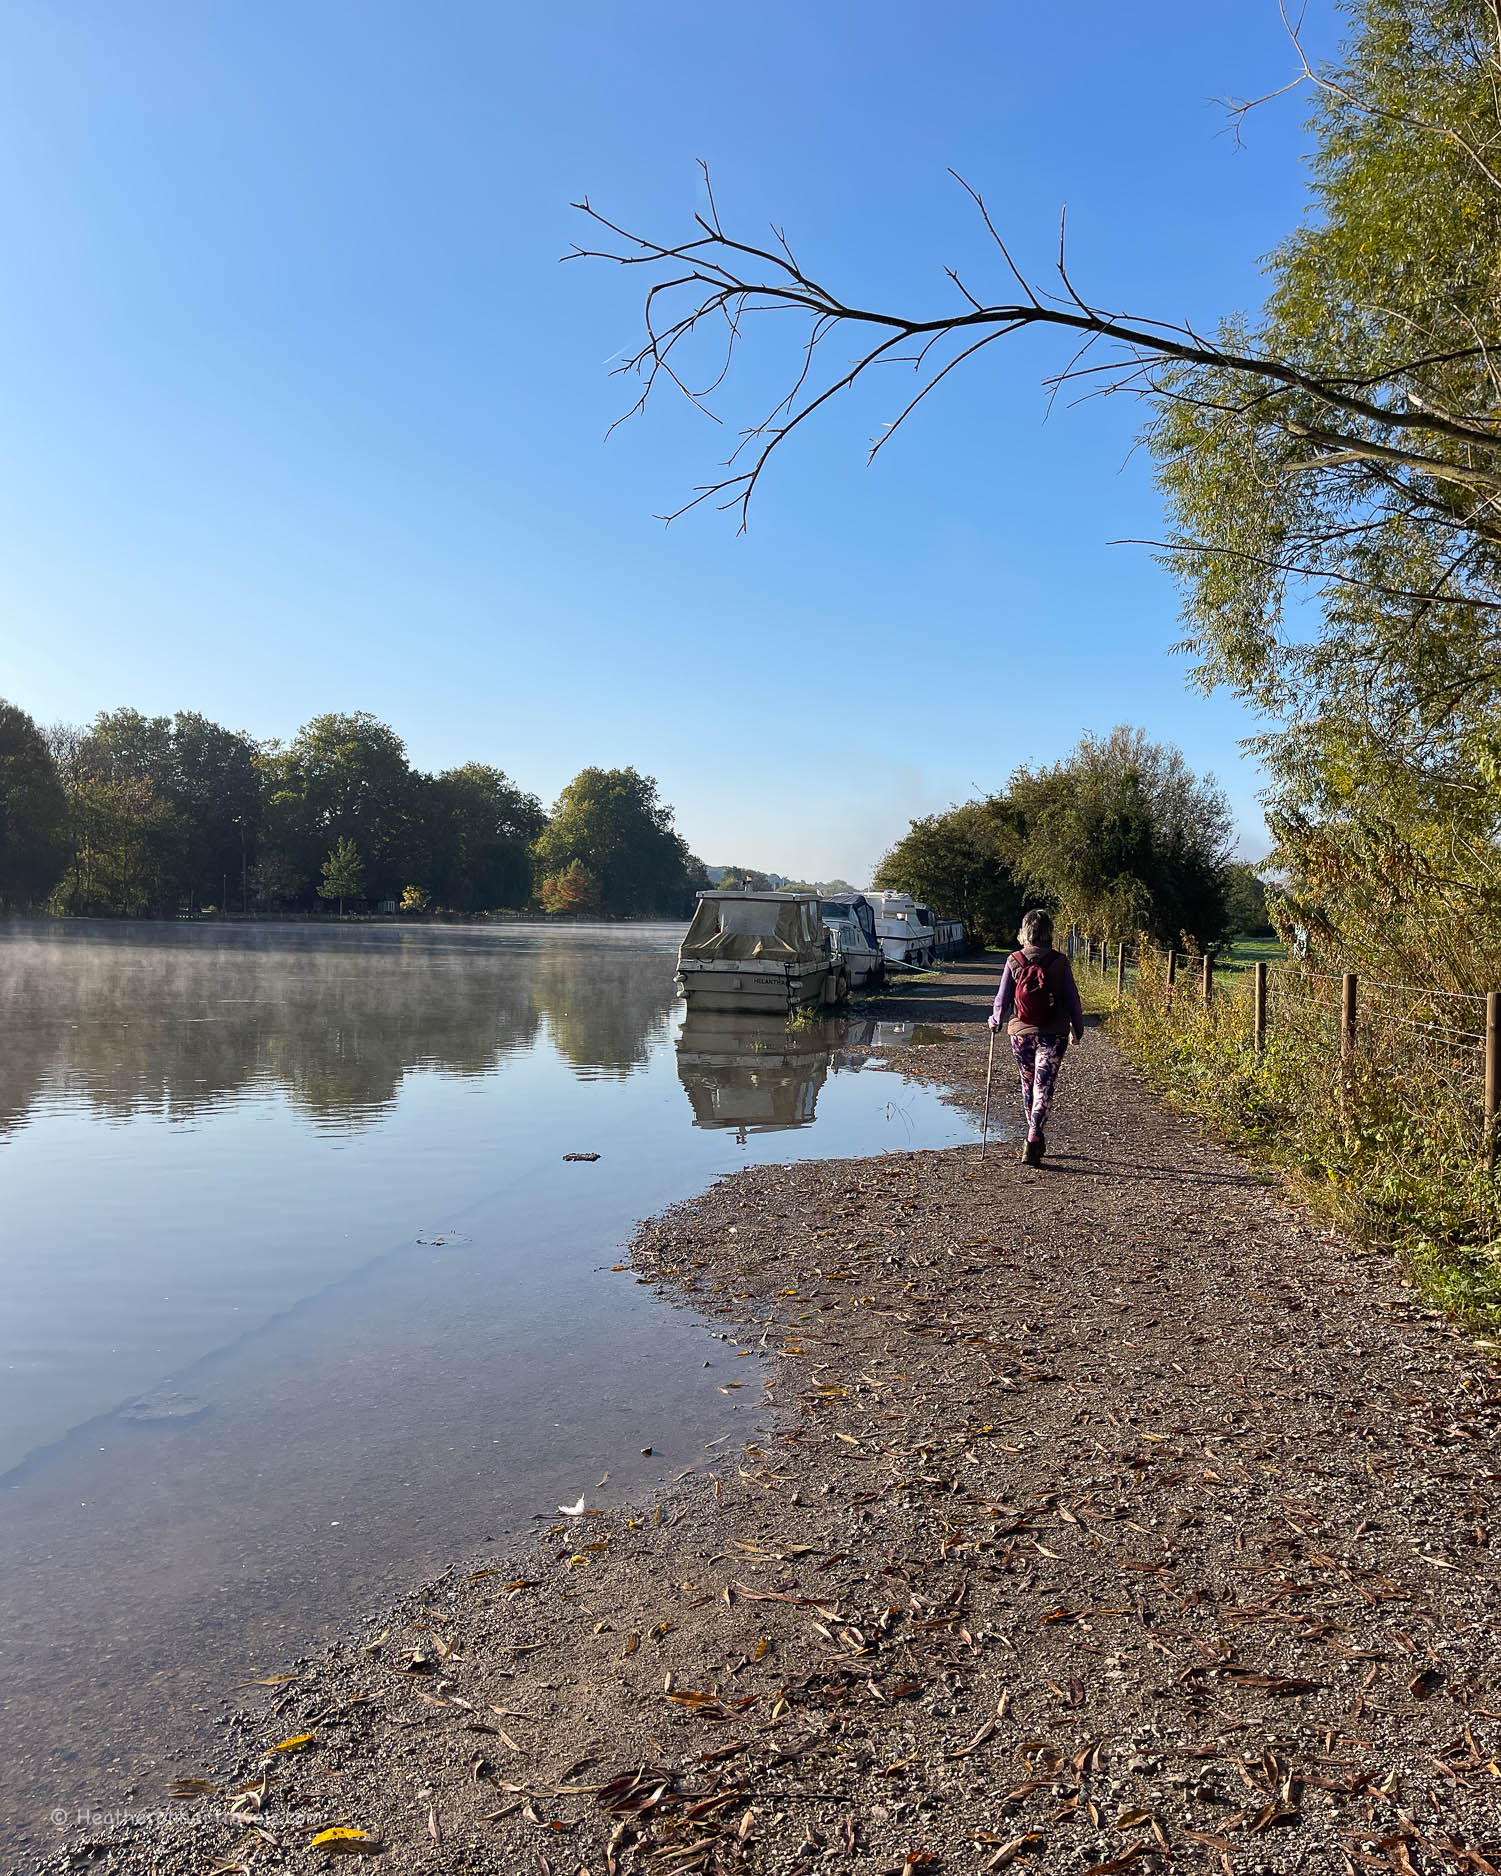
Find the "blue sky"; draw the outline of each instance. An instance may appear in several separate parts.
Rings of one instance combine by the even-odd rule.
[[[365,707],[395,724],[420,766],[489,759],[548,800],[585,763],[633,764],[655,775],[701,856],[860,879],[909,817],[959,800],[1122,720],[1174,741],[1227,784],[1251,848],[1261,839],[1255,775],[1236,745],[1255,725],[1230,701],[1188,689],[1170,582],[1144,549],[1108,543],[1162,531],[1147,464],[1130,450],[1141,410],[1121,399],[1045,414],[1040,379],[1065,358],[1056,340],[1022,335],[938,394],[872,470],[864,446],[909,388],[896,374],[789,447],[758,499],[748,538],[714,513],[659,523],[726,453],[722,431],[667,401],[603,441],[630,392],[607,368],[639,332],[639,280],[557,259],[579,232],[573,197],[654,232],[685,230],[700,198],[695,158],[708,160],[725,217],[750,232],[780,221],[809,267],[851,293],[919,309],[947,305],[946,263],[999,297],[1002,283],[948,164],[981,186],[1024,263],[1046,272],[1065,202],[1076,278],[1102,301],[1202,324],[1261,297],[1259,259],[1303,212],[1306,138],[1296,100],[1257,112],[1238,148],[1214,99],[1281,84],[1290,62],[1273,0],[1158,6],[862,3],[529,7],[458,0],[140,0],[115,8],[11,0],[0,59],[0,237],[9,261],[0,318],[0,690],[42,720],[84,720],[102,707],[193,708],[259,736],[286,735],[317,710]],[[728,411],[748,414],[767,367],[753,358]],[[1335,30],[1326,8],[1309,22],[1316,47]]]

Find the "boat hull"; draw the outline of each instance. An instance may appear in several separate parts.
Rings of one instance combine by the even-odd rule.
[[[731,1013],[787,1014],[796,1009],[829,1001],[833,993],[829,967],[770,964],[753,961],[720,962],[681,960],[676,985],[692,1009]]]

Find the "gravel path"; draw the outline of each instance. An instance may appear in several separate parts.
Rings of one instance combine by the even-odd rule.
[[[643,1281],[724,1321],[728,1381],[767,1392],[766,1434],[687,1477],[656,1508],[557,1519],[530,1556],[457,1568],[241,1714],[203,1796],[171,1819],[98,1830],[72,1865],[176,1873],[318,1867],[313,1833],[332,1825],[367,1834],[341,1842],[391,1870],[577,1872],[816,1871],[1473,1871],[1501,1870],[1497,1584],[1488,1535],[1500,1466],[1501,1386],[1458,1332],[1414,1304],[1388,1262],[1317,1231],[1260,1175],[1168,1113],[1096,1030],[1067,1060],[1045,1168],[1032,1172],[1005,1146],[746,1170],[643,1228],[632,1252]],[[994,961],[955,968],[879,1012],[944,1025],[952,1039],[909,1051],[901,1064],[978,1099]]]

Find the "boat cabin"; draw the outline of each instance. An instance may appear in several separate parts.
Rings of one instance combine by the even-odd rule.
[[[678,954],[678,986],[692,1007],[729,1011],[789,1012],[810,1003],[836,1003],[848,993],[848,972],[836,956],[820,916],[818,896],[813,893],[712,891],[698,894],[695,915]]]

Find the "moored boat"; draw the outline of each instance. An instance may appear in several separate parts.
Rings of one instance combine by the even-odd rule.
[[[856,891],[822,896],[820,903],[821,919],[830,932],[835,950],[845,965],[851,990],[871,989],[884,979],[886,959],[876,928],[874,909],[866,896]]]
[[[677,987],[693,1009],[787,1014],[803,1006],[839,1003],[848,993],[848,975],[820,918],[818,897],[812,893],[713,891],[700,893],[694,918],[679,950]]]
[[[934,936],[931,911],[906,893],[873,891],[867,895],[874,910],[877,934],[888,964],[910,968],[926,968],[934,959]]]

